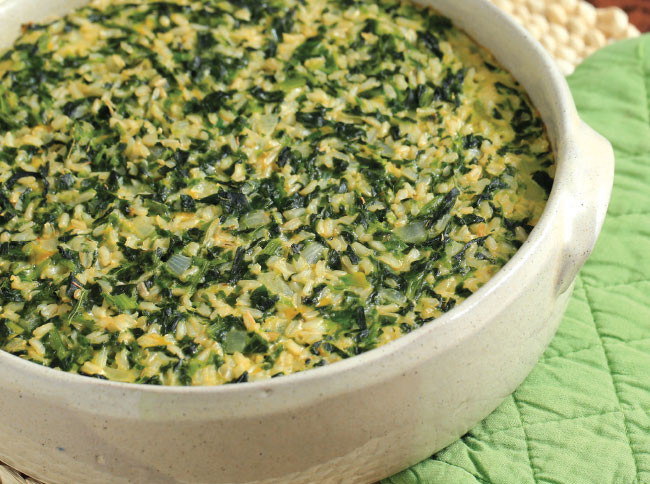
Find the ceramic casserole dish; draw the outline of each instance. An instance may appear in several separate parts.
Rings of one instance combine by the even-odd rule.
[[[454,441],[502,402],[532,369],[558,327],[569,299],[577,272],[591,252],[604,219],[613,182],[614,158],[610,144],[579,120],[568,86],[549,56],[531,36],[486,0],[421,0],[447,16],[495,55],[525,88],[546,123],[557,159],[556,179],[543,216],[521,249],[492,279],[466,301],[435,321],[389,344],[336,364],[272,380],[215,387],[161,387],[100,381],[45,368],[0,351],[0,460],[48,483],[327,483],[373,482],[418,462]],[[86,2],[75,0],[6,0],[0,3],[0,48],[8,48],[19,33],[21,24],[64,13]]]

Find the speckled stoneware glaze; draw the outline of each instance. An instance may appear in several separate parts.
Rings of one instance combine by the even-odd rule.
[[[410,466],[454,441],[497,406],[530,372],[555,332],[565,310],[576,275],[592,249],[604,219],[613,181],[614,158],[610,144],[579,120],[568,86],[547,53],[523,30],[485,0],[430,0],[422,2],[435,7],[494,53],[526,88],[549,128],[558,160],[556,181],[544,215],[526,243],[494,278],[466,301],[441,318],[385,346],[336,364],[265,382],[207,388],[171,388],[113,383],[50,370],[0,351],[0,460],[50,484],[201,483],[368,483]],[[61,14],[85,2],[77,0],[6,0],[0,3],[0,46],[9,47],[23,23]]]

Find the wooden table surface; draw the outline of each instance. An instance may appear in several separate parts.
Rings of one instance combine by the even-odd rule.
[[[635,25],[643,32],[650,32],[650,0],[590,0],[592,4],[600,8],[612,6],[617,6],[623,8],[628,13],[631,22]]]

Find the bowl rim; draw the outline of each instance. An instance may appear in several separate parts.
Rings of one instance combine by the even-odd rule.
[[[170,386],[120,382],[100,379],[76,373],[70,373],[41,365],[0,349],[0,367],[61,385],[82,386],[86,389],[106,392],[155,394],[180,396],[205,395],[236,395],[257,394],[261,391],[278,390],[300,386],[304,383],[331,379],[350,372],[359,367],[371,365],[388,356],[403,351],[424,336],[439,332],[451,325],[455,325],[456,333],[464,337],[480,331],[491,318],[483,317],[483,323],[468,328],[464,316],[474,310],[485,299],[507,298],[509,291],[503,282],[522,272],[526,261],[534,256],[535,249],[543,240],[554,224],[554,217],[561,207],[564,198],[558,181],[571,176],[570,155],[571,149],[566,141],[575,137],[578,115],[566,80],[547,51],[516,21],[487,0],[464,0],[468,8],[485,10],[496,21],[493,30],[508,30],[519,37],[522,43],[518,47],[536,58],[546,75],[545,80],[555,94],[557,102],[561,107],[555,120],[552,112],[545,116],[544,123],[554,150],[556,165],[556,173],[553,186],[542,215],[524,243],[507,262],[492,278],[460,304],[438,318],[384,345],[335,363],[290,374],[281,377],[254,381],[243,384],[225,384],[213,386]],[[436,9],[436,0],[413,0],[418,4]],[[467,34],[472,38],[472,32],[458,26]],[[550,129],[552,122],[558,128],[554,131]],[[356,387],[372,384],[368,381]]]

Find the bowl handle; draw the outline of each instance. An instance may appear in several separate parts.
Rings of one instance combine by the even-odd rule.
[[[575,175],[566,189],[567,195],[564,201],[565,205],[565,235],[564,254],[558,278],[558,295],[570,289],[578,273],[591,253],[603,225],[609,203],[613,184],[615,159],[613,149],[610,142],[581,120],[577,130],[577,141],[573,155],[568,158],[574,165],[570,171]]]

